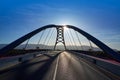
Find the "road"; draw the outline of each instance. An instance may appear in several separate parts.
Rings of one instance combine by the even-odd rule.
[[[111,80],[110,78],[106,76],[106,75],[96,68],[94,68],[89,64],[85,62],[81,59],[79,59],[74,55],[68,52],[64,51],[65,52],[52,52],[41,55],[33,59],[28,61],[22,62],[19,64],[9,69],[5,70],[4,69],[1,73],[0,71],[0,80]]]

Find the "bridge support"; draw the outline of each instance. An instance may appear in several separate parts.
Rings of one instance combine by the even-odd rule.
[[[54,51],[56,49],[56,45],[59,43],[63,43],[65,49],[66,51],[66,47],[64,37],[64,27],[62,26],[58,26],[57,28],[56,26],[57,31],[57,35],[56,40],[54,47]]]
[[[55,50],[57,43],[62,42],[64,44],[65,50],[66,48],[64,38],[63,31],[64,33],[63,27],[64,26],[62,26],[51,24],[52,25],[47,25],[39,28],[27,34],[16,40],[4,47],[5,48],[0,49],[0,56],[6,55],[7,53],[19,45],[26,40],[30,38],[43,30],[50,28],[57,28],[57,35],[56,42],[54,48]],[[88,33],[74,26],[70,25],[66,25],[67,27],[72,29],[78,32],[87,38],[94,43],[105,52],[109,55],[110,55],[116,60],[120,62],[120,54],[117,52],[113,50],[106,45],[102,42],[97,39]]]

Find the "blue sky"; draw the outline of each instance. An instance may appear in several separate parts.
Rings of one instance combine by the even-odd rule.
[[[91,34],[103,42],[108,45],[112,48],[119,49],[120,51],[120,0],[0,0],[0,44],[3,43],[9,43],[31,31],[40,27],[44,25],[51,24],[69,24],[74,25],[82,29]]]

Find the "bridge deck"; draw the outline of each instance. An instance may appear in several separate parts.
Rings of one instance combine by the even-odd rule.
[[[74,55],[69,53],[70,52],[63,52],[59,54],[59,52],[55,52],[53,53],[49,53],[49,56],[47,53],[33,59],[19,64],[7,70],[2,71],[0,74],[0,80],[111,80],[110,77],[109,77],[103,73],[103,72],[96,68],[94,67],[93,69],[93,65],[90,64],[85,62],[84,60],[80,59]]]

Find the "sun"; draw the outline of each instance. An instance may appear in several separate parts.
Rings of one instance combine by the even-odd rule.
[[[63,26],[64,30],[68,30],[67,26],[65,25],[63,25],[64,27]]]

